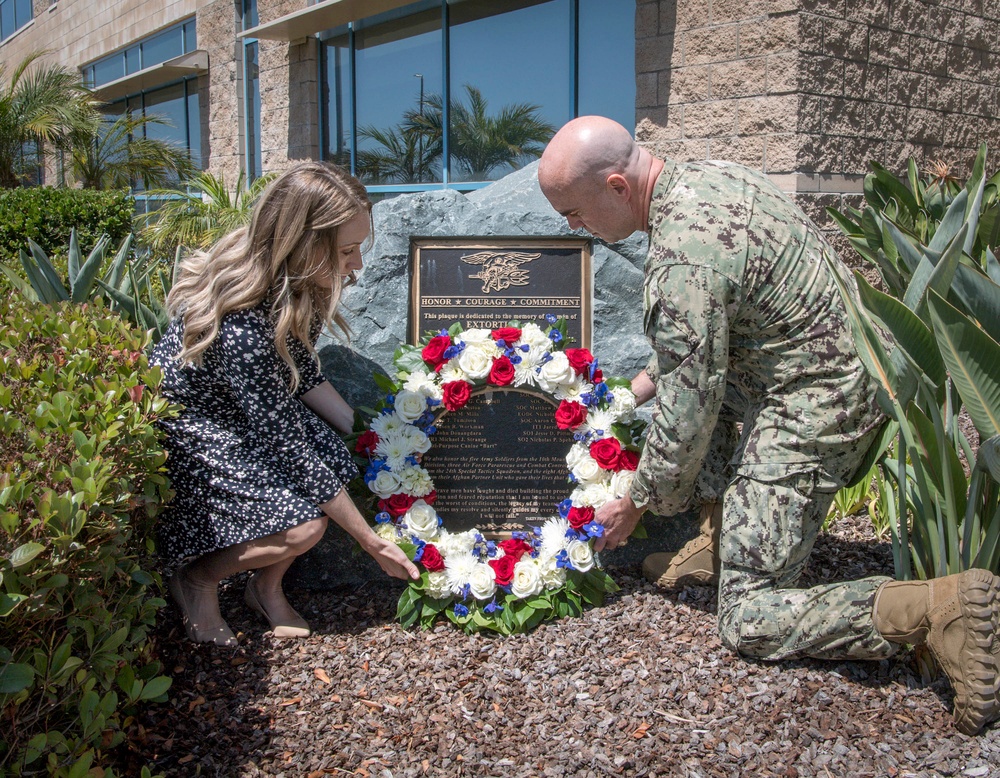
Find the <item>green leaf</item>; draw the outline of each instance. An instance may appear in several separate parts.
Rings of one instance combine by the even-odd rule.
[[[388,394],[394,394],[397,390],[397,385],[392,379],[380,372],[374,371],[372,374],[372,378],[379,389]]]
[[[981,443],[976,460],[976,466],[989,472],[994,481],[1000,484],[1000,435],[996,435]]]
[[[12,268],[4,263],[0,263],[0,271],[25,299],[33,302],[37,302],[39,298],[31,284],[27,282]]]
[[[975,317],[986,332],[995,340],[1000,341],[1000,286],[983,273],[961,263],[957,268],[952,283],[952,290],[968,311]]]
[[[928,289],[932,289],[943,295],[947,295],[953,278],[961,257],[961,246],[965,236],[965,226],[963,225],[935,264],[930,253],[925,253],[907,288],[903,302],[920,317],[924,318],[926,294]]]
[[[12,551],[9,560],[13,568],[18,568],[28,564],[40,554],[46,547],[38,542],[29,542],[19,546]]]
[[[45,301],[51,303],[65,301],[70,298],[66,289],[44,251],[30,238],[28,242],[34,262],[34,270],[43,281],[46,292],[52,299]],[[25,264],[26,256],[22,250],[22,263],[27,273],[29,264]],[[40,297],[44,297],[41,291],[36,287]]]
[[[635,539],[648,539],[648,533],[640,516],[639,522],[636,525],[629,537]]]
[[[151,700],[159,697],[165,694],[172,684],[172,678],[164,676],[159,676],[145,683],[139,696],[140,700]]]
[[[973,322],[934,291],[927,296],[934,328],[942,355],[971,418],[982,438],[992,437],[1000,431],[1000,344],[991,338]]]
[[[0,694],[15,694],[29,687],[33,681],[35,672],[29,664],[8,662],[0,666]]]
[[[73,302],[80,303],[86,302],[93,295],[95,280],[103,262],[105,249],[110,239],[106,234],[102,234],[97,243],[81,267],[75,279],[71,276],[71,298]],[[131,242],[131,234],[126,238],[126,242]]]
[[[966,208],[969,201],[969,193],[964,189],[957,194],[948,207],[928,245],[931,250],[943,252],[948,245],[957,241],[960,248],[964,245],[965,235],[970,229],[970,224],[967,219]],[[970,231],[975,232],[975,225]]]

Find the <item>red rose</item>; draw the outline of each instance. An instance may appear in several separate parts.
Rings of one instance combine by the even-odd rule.
[[[532,547],[526,540],[510,538],[499,543],[499,547],[504,550],[506,556],[518,560],[526,553],[531,553]]]
[[[588,506],[586,507],[571,507],[567,516],[569,522],[571,527],[576,530],[580,530],[585,525],[593,521],[595,516],[593,507]]]
[[[424,547],[422,556],[420,562],[428,572],[437,572],[443,570],[445,566],[444,561],[439,551],[434,545],[426,544]]]
[[[514,379],[514,367],[507,356],[502,356],[494,360],[488,378],[489,383],[499,386],[505,386],[511,384]]]
[[[368,456],[372,456],[376,447],[379,442],[379,437],[373,430],[367,430],[359,436],[355,446],[355,452]]]
[[[590,381],[595,384],[601,383],[603,379],[603,371],[600,369],[595,369],[592,376],[588,376]]]
[[[378,506],[381,511],[385,511],[389,513],[394,517],[399,517],[406,513],[414,503],[417,498],[401,492],[392,495],[387,499],[379,500]]]
[[[422,359],[431,366],[436,369],[445,361],[444,354],[445,350],[452,345],[450,336],[440,335],[431,339],[421,352]]]
[[[512,580],[514,572],[514,568],[518,560],[511,556],[505,556],[499,559],[490,560],[489,565],[494,569],[495,581],[498,586],[505,586],[510,584]]]
[[[637,468],[640,456],[638,452],[627,450],[623,450],[619,458],[619,470],[635,471]]]
[[[598,464],[602,469],[609,470],[617,470],[621,451],[621,446],[618,440],[612,437],[599,440],[591,444],[589,449],[591,457],[596,460]]]
[[[587,410],[585,406],[577,402],[567,400],[563,400],[560,404],[555,413],[555,421],[559,429],[574,429],[580,425],[586,418],[587,414]]]
[[[566,348],[564,352],[571,366],[577,374],[584,375],[588,373],[590,364],[594,361],[593,355],[588,349],[580,348]]]
[[[431,492],[424,496],[420,498],[424,500],[428,505],[432,505],[436,499],[437,495],[436,490],[432,490]]]
[[[492,337],[495,341],[502,340],[505,342],[508,347],[521,338],[522,331],[520,328],[508,327],[493,330]]]
[[[471,392],[471,388],[470,384],[464,381],[452,381],[442,385],[443,395],[442,403],[448,411],[455,411],[465,406],[469,400]]]

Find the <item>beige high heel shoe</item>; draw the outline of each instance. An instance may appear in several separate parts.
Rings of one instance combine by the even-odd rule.
[[[191,618],[191,607],[188,601],[185,590],[186,580],[186,565],[180,565],[168,581],[168,588],[181,614],[182,623],[190,640],[197,643],[213,643],[220,646],[233,647],[238,646],[238,640],[224,620],[214,625],[203,625]]]
[[[269,624],[275,637],[280,638],[298,638],[307,637],[312,633],[309,624],[298,613],[289,607],[295,617],[286,620],[282,623],[276,622],[268,612],[256,593],[254,583],[257,576],[251,576],[247,583],[244,594],[244,600],[249,607],[265,618]]]

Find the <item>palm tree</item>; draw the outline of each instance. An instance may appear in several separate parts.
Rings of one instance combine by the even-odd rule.
[[[203,171],[187,181],[188,190],[183,192],[175,190],[151,190],[148,195],[168,197],[159,208],[143,217],[148,221],[141,234],[143,240],[154,252],[172,255],[178,245],[190,249],[206,249],[226,234],[249,223],[252,208],[268,183],[275,177],[272,173],[256,179],[247,186],[245,175],[241,170],[237,179],[234,194],[227,188],[224,178]]]
[[[368,183],[386,184],[391,183],[418,183],[434,180],[439,169],[441,149],[439,143],[435,146],[426,142],[423,133],[411,131],[405,124],[400,127],[383,130],[370,126],[358,127],[358,136],[376,141],[382,148],[358,150],[356,165],[359,176]]]
[[[153,115],[137,115],[128,111],[113,120],[105,118],[97,132],[79,139],[72,150],[71,169],[73,177],[85,188],[97,189],[130,188],[135,181],[140,181],[144,189],[167,186],[189,176],[195,170],[188,151],[166,141],[144,137],[144,128],[150,124],[168,124],[165,120]]]
[[[0,188],[14,188],[24,184],[31,172],[37,169],[39,155],[70,147],[72,138],[84,136],[95,131],[99,121],[98,102],[89,90],[84,87],[78,74],[57,66],[41,64],[28,69],[47,52],[38,51],[30,54],[14,68],[8,80],[4,79],[6,68],[0,63]]]

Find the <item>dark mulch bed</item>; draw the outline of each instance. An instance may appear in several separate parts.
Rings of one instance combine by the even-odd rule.
[[[241,603],[241,580],[224,591],[223,609],[242,641],[236,651],[195,646],[184,639],[175,614],[165,610],[157,638],[160,655],[175,680],[168,703],[144,711],[134,736],[142,760],[170,776],[316,776],[348,774],[383,777],[434,775],[493,776],[1000,776],[1000,724],[972,739],[953,730],[948,712],[952,700],[946,680],[923,683],[913,650],[881,662],[792,662],[768,664],[740,659],[722,646],[715,632],[715,594],[704,587],[663,594],[638,579],[635,570],[610,570],[623,589],[603,607],[576,619],[543,625],[528,636],[466,636],[443,624],[430,632],[404,631],[392,620],[400,587],[379,582],[348,592],[289,592],[289,597],[314,626],[315,634],[305,641],[275,641]],[[890,548],[874,539],[865,521],[847,519],[819,539],[805,584],[892,572]]]

